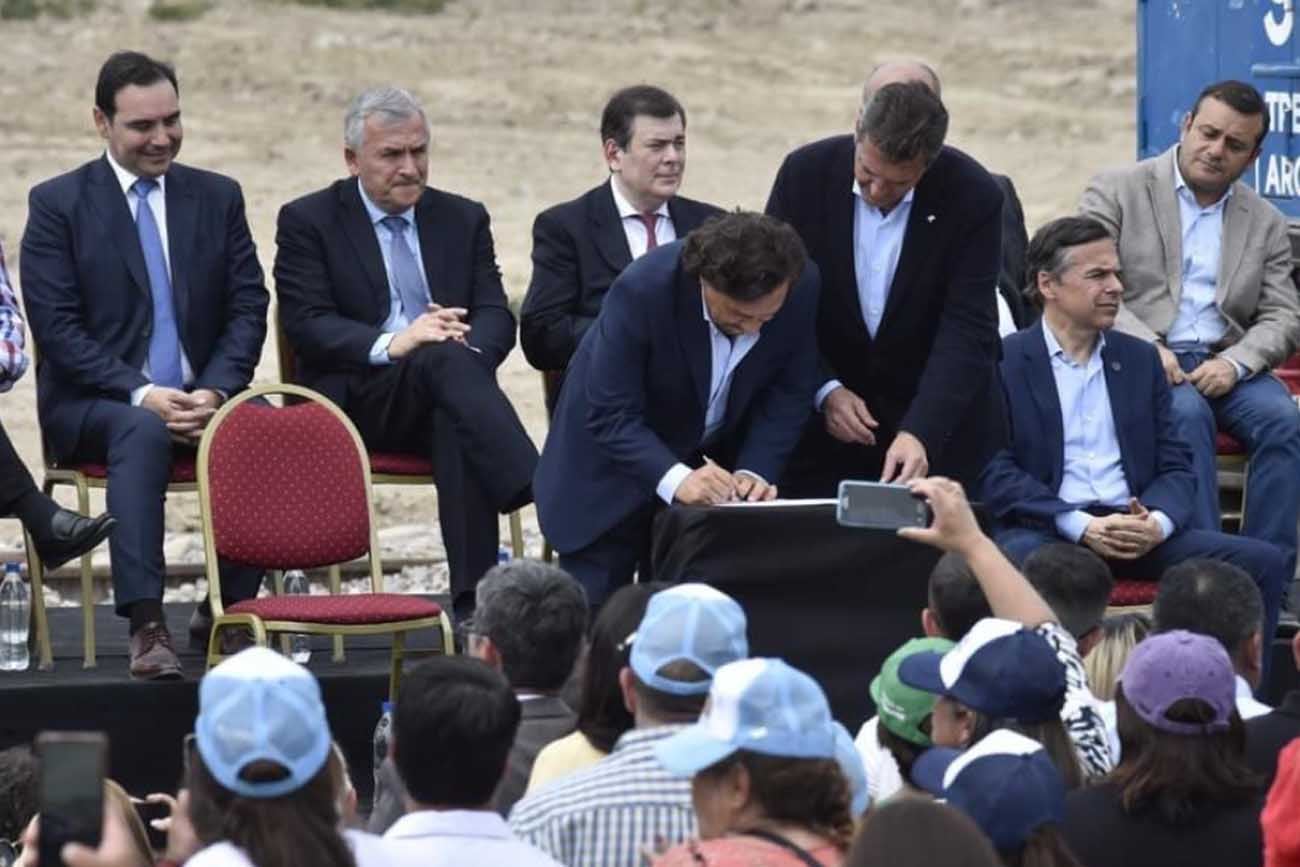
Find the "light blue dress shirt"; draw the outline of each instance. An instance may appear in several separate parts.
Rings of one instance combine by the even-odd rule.
[[[743,334],[732,339],[718,329],[710,315],[707,305],[701,293],[702,311],[710,334],[711,375],[704,433],[702,443],[707,443],[723,425],[735,370],[757,343],[762,333]],[[657,485],[656,492],[667,504],[672,504],[677,489],[692,469],[684,463],[678,463],[668,470]]]
[[[1057,494],[1060,499],[1080,506],[1101,505],[1126,510],[1132,493],[1124,473],[1115,423],[1105,378],[1102,351],[1105,345],[1105,334],[1099,334],[1096,346],[1086,364],[1076,363],[1063,349],[1050,327],[1044,323],[1043,331],[1061,410],[1064,442],[1063,475]],[[1081,509],[1057,514],[1055,521],[1058,533],[1073,542],[1078,542],[1094,516]],[[1173,531],[1173,524],[1162,512],[1152,512],[1167,538]]]
[[[392,245],[395,235],[387,226],[382,225],[381,221],[390,215],[383,211],[370,200],[361,184],[356,180],[360,197],[369,217],[379,244],[388,283],[390,313],[380,327],[383,332],[372,345],[369,358],[370,364],[377,366],[387,365],[393,363],[388,354],[388,347],[396,333],[407,327],[411,321],[405,314],[400,296],[397,291],[392,273],[391,254]],[[402,213],[394,215],[405,221],[404,237],[414,256],[423,278],[427,296],[429,283],[421,252],[413,206]]]
[[[1197,344],[1208,347],[1220,341],[1228,330],[1228,323],[1216,306],[1216,290],[1219,271],[1225,205],[1232,193],[1232,188],[1213,205],[1202,208],[1182,176],[1176,158],[1173,163],[1175,189],[1180,211],[1182,264],[1182,289],[1176,317],[1166,336],[1166,344]]]
[[[854,265],[860,306],[864,321],[871,336],[876,337],[894,279],[904,240],[915,189],[908,191],[900,202],[886,214],[864,200],[859,182],[856,177],[851,185],[855,204],[854,219]],[[827,395],[843,384],[834,378],[821,385],[815,396],[814,406],[819,412]]]

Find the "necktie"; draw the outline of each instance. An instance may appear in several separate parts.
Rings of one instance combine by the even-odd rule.
[[[152,382],[161,386],[179,388],[183,383],[181,349],[175,316],[171,283],[158,226],[148,200],[149,193],[158,186],[154,179],[139,178],[131,187],[137,198],[136,225],[149,279],[153,319],[148,352],[149,371]]]
[[[391,233],[390,260],[392,277],[406,317],[413,321],[426,312],[430,297],[418,264],[405,236],[405,229],[408,224],[403,218],[395,216],[387,216],[380,221]]]
[[[648,214],[639,213],[636,215],[641,221],[645,227],[647,235],[647,241],[646,252],[656,249],[658,245],[656,234],[657,223],[659,215],[654,213]]]

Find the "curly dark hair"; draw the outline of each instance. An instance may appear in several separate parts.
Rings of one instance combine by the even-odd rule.
[[[707,283],[714,289],[738,301],[753,301],[766,296],[781,286],[797,279],[802,271],[806,257],[804,245],[795,230],[778,219],[757,213],[737,210],[708,220],[688,235],[682,255],[682,265],[688,273]]]

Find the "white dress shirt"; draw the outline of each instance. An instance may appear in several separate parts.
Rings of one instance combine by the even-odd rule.
[[[1216,290],[1220,264],[1224,209],[1233,191],[1230,186],[1223,197],[1208,207],[1202,207],[1182,176],[1176,158],[1173,162],[1174,182],[1181,222],[1182,288],[1176,317],[1166,336],[1166,344],[1197,344],[1209,347],[1222,339],[1228,328],[1228,323],[1216,306]]]
[[[861,312],[868,331],[873,338],[876,334],[891,290],[905,236],[915,189],[908,191],[900,202],[886,214],[865,200],[859,182],[855,177],[851,187],[855,203],[854,218],[854,264]],[[815,396],[815,407],[819,412],[827,395],[842,384],[838,379],[832,379],[823,384]]]
[[[391,251],[396,235],[382,221],[390,215],[374,204],[365,191],[358,178],[357,184],[360,197],[369,217],[379,245],[387,279],[390,307],[388,316],[380,326],[382,333],[372,345],[369,356],[370,365],[377,366],[392,364],[392,360],[388,354],[388,347],[396,333],[410,325],[411,321],[406,314],[393,277]],[[403,220],[405,224],[403,235],[415,259],[424,281],[427,296],[429,292],[428,276],[423,261],[415,216],[415,208],[411,207],[396,216]]]
[[[1117,434],[1105,376],[1102,352],[1105,346],[1105,335],[1100,333],[1087,364],[1076,363],[1063,349],[1050,327],[1044,321],[1043,332],[1060,405],[1064,447],[1062,480],[1057,493],[1060,499],[1079,506],[1102,505],[1126,511],[1132,492],[1124,473]],[[1056,515],[1055,522],[1058,532],[1065,538],[1077,543],[1094,516],[1080,508]],[[1165,539],[1175,530],[1172,521],[1161,511],[1153,511],[1152,515],[1162,528]]]
[[[640,218],[640,212],[626,199],[615,180],[615,176],[611,174],[609,183],[633,261],[647,253],[648,237],[645,224]],[[672,219],[666,201],[653,212],[657,216],[655,235],[657,247],[675,241],[677,237]]]
[[[383,844],[389,858],[386,864],[396,867],[528,867],[561,867],[558,863],[539,849],[516,838],[503,818],[492,810],[425,810],[406,814],[395,822],[383,836]]]
[[[175,281],[172,277],[166,209],[165,189],[166,179],[164,175],[154,179],[158,183],[146,198],[159,232],[162,250],[170,280]],[[131,188],[139,178],[118,164],[110,152],[106,150],[105,156],[116,177],[126,199],[133,222],[136,217],[139,205],[139,198]],[[193,384],[194,374],[182,343],[180,350],[183,384]],[[139,406],[143,399],[153,387],[152,382],[132,390],[130,400],[132,405]],[[142,372],[146,377],[150,377],[147,352]],[[176,322],[179,340],[180,323]]]
[[[703,315],[710,336],[711,374],[704,433],[701,444],[707,443],[723,425],[735,370],[760,339],[760,333],[744,334],[732,338],[723,333],[712,320],[702,292],[701,301]],[[677,488],[693,470],[684,463],[677,463],[664,474],[656,488],[656,493],[670,506],[673,502]],[[750,471],[740,470],[754,476],[758,475]]]

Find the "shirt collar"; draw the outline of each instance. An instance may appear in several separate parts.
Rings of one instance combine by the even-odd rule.
[[[104,154],[124,194],[129,193],[132,187],[139,177],[131,173],[120,165],[113,157],[110,150],[106,149]],[[154,179],[158,184],[159,190],[165,195],[165,174]]]
[[[1173,161],[1174,185],[1177,194],[1189,196],[1192,204],[1199,209],[1212,211],[1221,208],[1232,195],[1235,184],[1229,186],[1224,195],[1210,206],[1201,206],[1190,189],[1181,173],[1178,162],[1178,155],[1181,149],[1176,149]]]
[[[1064,360],[1070,363],[1074,363],[1061,346],[1050,327],[1044,321],[1042,328],[1048,353],[1049,359],[1059,356]],[[1104,332],[1099,332],[1097,343],[1094,348],[1090,361],[1099,357],[1106,344],[1106,337]]]
[[[639,747],[646,747],[689,727],[689,723],[669,724],[629,730],[619,737],[610,754],[622,752]]]
[[[373,225],[377,225],[388,216],[396,216],[407,222],[410,227],[415,227],[413,206],[398,214],[390,215],[374,204],[365,191],[358,177],[357,186],[360,197]]]
[[[493,810],[421,810],[404,815],[395,822],[384,835],[385,838],[395,839],[440,836],[474,837],[497,839],[511,839],[512,835],[504,819]]]
[[[866,206],[875,210],[879,210],[876,206],[868,204],[862,197],[862,192],[860,183],[855,176],[852,185],[852,192],[856,200],[860,202]],[[915,186],[913,186],[893,209],[891,209],[891,213],[906,205],[910,205],[913,199],[915,191]]]
[[[611,174],[609,182],[617,210],[621,219],[625,219],[629,217],[640,216],[640,212],[624,197]],[[660,216],[669,217],[670,215],[666,200],[653,213]]]

